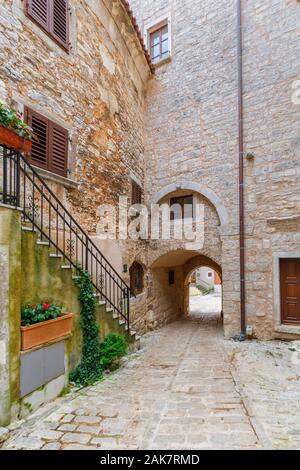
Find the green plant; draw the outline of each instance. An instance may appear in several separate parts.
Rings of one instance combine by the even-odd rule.
[[[128,348],[127,342],[125,337],[119,334],[115,333],[110,333],[105,339],[102,343],[100,348],[101,352],[101,362],[103,369],[113,371],[119,368],[121,364],[120,360],[127,354]]]
[[[21,137],[23,137],[31,141],[36,141],[38,140],[30,126],[27,125],[23,120],[21,114],[14,109],[7,106],[0,100],[0,125],[13,130]]]
[[[70,373],[70,381],[74,383],[78,386],[82,386],[91,385],[102,378],[102,374],[103,370],[101,362],[101,353],[99,335],[99,328],[97,324],[95,316],[96,310],[96,300],[94,294],[93,286],[90,275],[80,267],[78,267],[78,279],[76,280],[76,284],[80,289],[80,293],[79,297],[82,307],[80,324],[81,324],[83,340],[82,355],[82,360],[75,370]]]
[[[63,316],[62,307],[55,304],[45,303],[40,303],[36,305],[27,304],[21,308],[21,326],[28,326],[47,321]]]

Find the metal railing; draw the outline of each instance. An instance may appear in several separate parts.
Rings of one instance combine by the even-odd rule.
[[[39,242],[53,248],[53,252],[50,256],[62,258],[62,267],[73,270],[74,275],[78,274],[80,267],[89,272],[96,293],[101,300],[106,302],[107,307],[113,310],[126,324],[129,331],[130,323],[130,289],[93,241],[81,227],[50,188],[31,165],[26,161],[22,154],[0,145],[0,204],[21,208],[22,212],[22,224],[34,228],[40,235]]]

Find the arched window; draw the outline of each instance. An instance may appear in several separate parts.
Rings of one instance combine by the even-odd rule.
[[[143,292],[144,288],[144,272],[143,268],[139,263],[135,262],[134,262],[130,269],[130,285],[132,293],[132,294],[137,295]]]

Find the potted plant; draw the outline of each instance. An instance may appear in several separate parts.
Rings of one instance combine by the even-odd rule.
[[[30,153],[32,146],[32,142],[38,140],[34,134],[31,128],[22,120],[22,116],[15,109],[7,107],[4,103],[0,101],[0,144],[4,145],[9,148],[26,153]]]
[[[62,308],[55,304],[47,303],[43,303],[35,305],[28,304],[22,307],[21,312],[21,350],[23,351],[31,349],[56,340],[70,336],[72,331],[73,323],[73,313],[63,313]]]

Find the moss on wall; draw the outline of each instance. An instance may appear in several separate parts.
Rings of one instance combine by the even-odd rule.
[[[20,345],[20,310],[21,288],[21,219],[19,210],[0,207],[0,245],[6,248],[8,256],[6,270],[8,279],[1,279],[2,284],[7,283],[7,288],[8,302],[6,302],[6,312],[1,312],[8,322],[8,326],[2,324],[1,329],[7,333],[6,345],[7,357],[2,359],[9,363],[9,375],[6,381],[6,393],[1,396],[1,400],[5,401],[5,404],[1,403],[1,408],[5,407],[6,410],[11,410],[14,404],[18,401],[19,397],[20,368],[19,367]],[[6,415],[1,418],[1,425],[8,424],[11,418],[11,412],[7,411]]]
[[[9,365],[3,373],[1,378],[0,407],[1,412],[0,425],[8,425],[10,421],[16,418],[20,410],[20,316],[21,306],[27,303],[52,302],[63,306],[66,312],[72,312],[74,316],[74,328],[72,337],[66,341],[67,365],[66,376],[81,360],[82,335],[80,324],[81,305],[79,299],[79,291],[72,277],[72,271],[68,269],[62,269],[63,259],[49,256],[53,249],[47,246],[38,244],[38,236],[36,232],[22,230],[21,213],[17,210],[6,208],[0,206],[0,245],[2,249],[1,267],[5,267],[6,279],[0,279],[1,286],[4,296],[0,297],[0,305],[2,309],[2,322],[0,322],[0,340],[5,342],[5,349],[7,355],[2,362]],[[124,335],[124,325],[120,325],[118,318],[114,318],[112,312],[107,312],[105,304],[97,307],[96,318],[100,328],[101,340],[110,332],[118,332]],[[135,347],[135,338],[129,335],[129,342]]]

